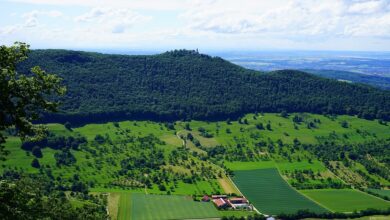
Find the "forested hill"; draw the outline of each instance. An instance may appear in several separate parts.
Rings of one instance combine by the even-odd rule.
[[[374,87],[382,88],[383,89],[390,90],[390,77],[386,77],[375,75],[370,75],[361,73],[344,71],[339,70],[335,70],[313,69],[306,69],[308,70],[303,70],[303,71],[317,75],[322,77],[340,80],[342,80],[355,83],[361,83],[370,85]]]
[[[367,86],[355,85],[322,78],[302,72],[289,70],[278,71],[269,73],[263,73],[245,69],[217,57],[212,57],[192,51],[183,50],[167,52],[159,55],[136,56],[120,55],[110,55],[95,53],[60,50],[35,50],[30,53],[30,57],[18,66],[20,72],[28,72],[30,67],[38,65],[48,72],[57,74],[64,78],[64,82],[68,88],[67,94],[62,99],[61,113],[54,115],[46,115],[44,120],[62,122],[69,121],[75,123],[133,118],[159,120],[188,119],[203,119],[216,120],[236,117],[248,112],[278,112],[282,111],[293,112],[330,113],[341,114],[356,114],[365,118],[375,118],[390,119],[390,93]]]

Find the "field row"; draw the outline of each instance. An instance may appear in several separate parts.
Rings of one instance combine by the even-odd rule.
[[[350,212],[363,210],[371,208],[378,209],[386,209],[390,208],[390,202],[386,201],[382,199],[357,190],[349,189],[328,189],[302,190],[298,191],[292,188],[280,175],[277,166],[282,170],[287,169],[285,165],[280,166],[271,160],[266,162],[250,162],[228,163],[226,164],[229,168],[234,170],[235,175],[233,180],[240,190],[260,212],[267,214],[293,213],[301,209],[307,209],[316,212]],[[370,190],[382,195],[389,195],[389,191],[383,190]],[[297,168],[303,166],[296,163],[290,163],[290,169]],[[319,168],[320,166],[313,166]]]

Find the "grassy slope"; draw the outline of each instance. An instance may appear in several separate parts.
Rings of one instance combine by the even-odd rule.
[[[241,194],[238,189],[234,184],[229,177],[225,176],[222,178],[218,179],[218,181],[221,186],[223,190],[226,194],[233,194],[239,195]]]
[[[308,129],[305,122],[298,125],[299,130],[294,129],[292,117],[283,118],[275,114],[265,114],[254,119],[254,115],[250,114],[244,117],[248,120],[248,124],[240,124],[234,120],[230,125],[225,122],[209,122],[193,121],[189,122],[193,134],[206,148],[220,144],[233,147],[238,143],[244,144],[250,149],[258,140],[270,138],[275,141],[280,138],[287,143],[291,143],[296,137],[303,143],[317,143],[316,137],[326,137],[334,131],[340,137],[335,141],[346,142],[361,142],[377,138],[390,138],[390,126],[381,125],[375,121],[369,121],[347,116],[340,116],[335,119],[331,119],[321,115],[305,114],[306,120],[321,119],[321,124],[315,129]],[[130,192],[119,188],[104,188],[105,184],[115,179],[114,172],[119,169],[119,162],[115,165],[106,163],[104,159],[111,158],[118,162],[126,156],[111,153],[101,155],[103,163],[100,170],[88,165],[97,163],[96,158],[91,157],[88,152],[78,151],[72,151],[78,160],[74,166],[59,168],[55,167],[54,150],[45,147],[43,151],[43,158],[39,159],[41,165],[51,166],[54,176],[69,177],[76,173],[84,180],[95,180],[97,185],[91,190],[101,192]],[[125,121],[119,123],[121,130],[129,130],[131,135],[142,136],[153,134],[167,143],[163,147],[168,152],[182,145],[182,141],[175,135],[175,131],[166,129],[162,124],[145,121]],[[225,165],[232,170],[252,170],[277,166],[281,172],[294,170],[309,169],[316,171],[327,170],[322,163],[316,160],[310,163],[306,160],[289,162],[276,157],[272,161],[250,162],[233,162],[225,161]],[[96,134],[107,135],[115,142],[120,140],[124,137],[111,122],[103,124],[89,124],[75,129],[71,132],[67,130],[60,124],[48,124],[50,131],[63,135],[74,135],[78,133],[87,137],[89,141],[93,140]],[[1,163],[0,171],[10,166],[30,172],[39,172],[30,166],[33,156],[20,149],[20,139],[13,137],[8,137],[5,148],[11,152],[7,160]],[[179,182],[178,187],[173,194],[189,195],[195,193],[210,193],[223,190],[217,180],[199,181],[196,185]],[[255,125],[261,121],[264,125],[271,120],[272,131],[255,129]],[[202,138],[197,131],[198,127],[202,127],[215,136],[212,138]],[[175,127],[176,131],[184,132],[184,122],[178,122]],[[341,128],[340,123],[344,120],[348,121],[350,128]],[[148,193],[161,193],[155,185],[152,189],[148,189]],[[365,131],[364,135],[356,133],[356,128]],[[193,151],[204,152],[204,151],[192,145]],[[305,153],[297,152],[295,156],[305,157]],[[143,192],[145,189],[133,189],[132,192]],[[260,138],[251,138],[252,134],[258,134]],[[358,166],[353,169],[361,169],[365,172],[364,168]],[[230,129],[232,133],[227,133],[225,129]],[[379,179],[387,184],[387,180]],[[186,169],[180,167],[176,169]],[[376,175],[371,177],[378,178]]]
[[[302,190],[301,192],[333,211],[340,212],[349,212],[363,210],[368,208],[385,209],[390,208],[390,202],[389,202],[359,191],[350,189],[323,189],[319,190]]]
[[[298,138],[303,143],[317,143],[316,137],[327,137],[333,130],[337,135],[341,137],[345,134],[349,137],[343,141],[357,143],[372,139],[378,138],[389,137],[390,128],[389,126],[381,125],[376,121],[363,120],[356,117],[346,116],[339,116],[333,120],[322,115],[304,114],[308,121],[315,119],[319,119],[321,122],[316,129],[308,129],[305,122],[298,125],[298,130],[294,128],[294,124],[292,120],[292,116],[285,118],[281,117],[277,114],[270,114],[259,115],[256,120],[253,118],[254,114],[248,114],[243,118],[248,120],[248,125],[239,123],[235,121],[230,124],[230,125],[225,122],[214,123],[210,123],[198,121],[194,121],[190,122],[191,129],[196,131],[200,127],[204,128],[214,135],[214,139],[221,144],[227,145],[235,143],[234,138],[241,138],[249,144],[254,142],[249,141],[251,133],[260,132],[260,138],[269,138],[275,141],[280,139],[285,143],[293,143],[294,138]],[[272,131],[266,130],[259,131],[255,127],[256,123],[261,123],[265,126],[269,120],[271,124]],[[357,133],[356,129],[367,131],[372,134],[375,133],[375,137],[370,135],[364,136]],[[350,126],[349,128],[344,128],[340,125],[343,120],[348,122]],[[231,134],[226,133],[226,129],[231,129]],[[241,127],[244,131],[239,131]]]
[[[115,172],[120,169],[120,161],[126,157],[125,155],[109,152],[102,155],[102,160],[95,158],[87,152],[81,151],[72,151],[78,162],[73,166],[64,166],[60,168],[56,167],[54,156],[55,150],[48,148],[42,149],[43,157],[39,159],[41,166],[49,166],[53,168],[53,173],[55,176],[70,177],[74,174],[80,174],[80,178],[86,181],[93,180],[97,183],[92,190],[99,191],[113,192],[120,189],[102,189],[108,183],[116,179]],[[143,137],[152,134],[164,140],[170,140],[162,147],[167,152],[181,146],[181,142],[174,133],[174,131],[168,130],[161,124],[145,121],[125,121],[119,123],[120,129],[130,131],[131,135]],[[106,123],[104,124],[89,124],[82,127],[76,128],[71,132],[65,129],[63,125],[57,124],[49,124],[48,127],[52,132],[63,135],[73,135],[80,134],[86,137],[91,144],[96,134],[106,135],[110,136],[114,143],[119,141],[124,137],[112,123]],[[2,167],[15,167],[30,172],[38,172],[38,170],[30,166],[34,156],[20,149],[20,139],[15,137],[8,137],[6,147],[10,152],[7,160],[1,163]],[[218,180],[211,180],[207,181],[199,181],[196,185],[179,182],[178,187],[173,194],[179,194],[186,195],[195,193],[199,194],[220,191],[222,190],[218,184]],[[161,193],[155,185],[152,189],[147,189],[151,193]],[[117,162],[116,164],[108,163],[105,160],[110,158]],[[98,163],[102,164],[99,169],[95,166],[90,166]],[[131,191],[143,191],[138,188]],[[183,167],[179,167],[179,169],[188,170]]]
[[[225,162],[225,166],[230,169],[233,170],[253,170],[258,169],[273,168],[277,167],[280,171],[286,171],[297,170],[310,169],[314,171],[322,171],[326,170],[326,168],[321,162],[317,161],[310,163],[308,161],[294,162],[281,161],[277,162],[276,162],[272,160],[268,161],[260,161],[238,162]]]
[[[379,138],[390,138],[390,126],[380,124],[376,121],[363,120],[356,117],[346,116],[339,116],[334,118],[313,114],[302,114],[305,121],[297,125],[298,129],[295,129],[292,119],[295,114],[291,114],[288,118],[281,117],[277,114],[268,113],[256,116],[253,114],[248,114],[241,121],[247,120],[248,124],[241,124],[236,121],[232,121],[229,125],[226,121],[213,123],[198,121],[192,121],[189,123],[194,137],[197,137],[197,131],[199,127],[205,128],[213,137],[209,143],[217,141],[220,144],[233,148],[238,144],[245,145],[248,149],[253,149],[253,146],[261,140],[265,140],[269,138],[274,141],[280,139],[285,143],[292,144],[295,137],[302,143],[313,144],[318,143],[318,139],[329,139],[329,135],[337,138],[333,140],[340,143],[361,143]],[[278,157],[278,155],[273,155],[273,159],[276,163],[282,173],[289,171],[307,169],[322,173],[322,175],[335,178],[333,174],[329,173],[322,163],[314,158],[310,164],[306,159],[301,162],[297,162],[297,158],[307,158],[311,157],[309,154],[299,151],[291,155],[294,161],[290,162]],[[236,166],[243,166],[245,170],[248,165],[254,169],[265,166],[272,166],[272,161],[268,164],[262,163],[255,165],[258,163],[245,163],[241,165],[241,162],[230,163],[225,161],[226,167],[236,169]],[[379,181],[384,185],[390,185],[389,181],[376,175],[369,174],[365,168],[358,163],[353,167],[348,168],[354,171],[360,171],[366,173],[372,178]],[[270,121],[272,130],[260,130],[256,129],[256,124],[262,123],[265,126]],[[316,119],[322,123],[316,123],[317,128],[307,129],[307,123]],[[348,121],[349,128],[344,128],[340,125],[342,121]],[[184,121],[178,127],[184,130]],[[202,139],[199,139],[202,144]],[[231,131],[229,134],[227,130]]]
[[[255,162],[249,161],[251,162],[225,162],[225,166],[230,169],[235,171],[242,170],[252,170],[270,168],[275,168],[276,165],[274,161],[253,161]]]

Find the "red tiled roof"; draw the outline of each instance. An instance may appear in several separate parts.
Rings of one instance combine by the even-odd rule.
[[[213,201],[217,207],[221,207],[225,205],[226,205],[226,201],[221,198],[217,199],[214,199]]]
[[[209,196],[205,195],[206,196],[203,196],[202,200],[205,201],[209,201],[210,200]]]

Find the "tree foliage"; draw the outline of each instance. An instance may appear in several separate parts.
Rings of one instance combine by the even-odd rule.
[[[86,200],[86,203],[79,207],[75,208],[66,197],[64,193],[56,190],[53,183],[43,176],[34,176],[32,177],[16,173],[13,173],[11,176],[7,175],[0,176],[0,219],[8,220],[21,219],[67,219],[71,220],[80,219],[107,219],[107,216],[105,206],[99,203],[98,204],[94,203],[90,200]]]
[[[16,65],[27,58],[30,46],[24,43],[17,42],[12,47],[0,46],[0,131],[2,131],[14,125],[18,135],[24,138],[38,138],[44,135],[46,129],[42,126],[34,125],[31,122],[38,119],[41,112],[48,111],[55,111],[59,103],[50,99],[49,96],[53,94],[63,95],[66,89],[60,84],[62,79],[55,75],[47,73],[38,66],[31,67],[29,75],[21,74],[16,70]],[[5,136],[0,132],[0,145],[5,142]]]
[[[186,50],[172,51],[157,55],[140,56],[114,55],[61,50],[37,50],[32,52],[30,58],[19,65],[20,71],[27,71],[32,66],[38,64],[48,70],[58,73],[66,81],[68,88],[67,95],[59,99],[63,102],[60,113],[47,115],[45,122],[64,122],[68,121],[73,124],[126,119],[140,119],[163,120],[190,119],[225,120],[229,118],[234,119],[246,113],[261,112],[283,112],[287,114],[293,112],[302,112],[357,115],[369,119],[375,118],[390,119],[390,92],[376,89],[368,86],[351,84],[334,80],[321,78],[307,73],[291,70],[287,70],[264,73],[245,69],[217,57],[213,57]]]

